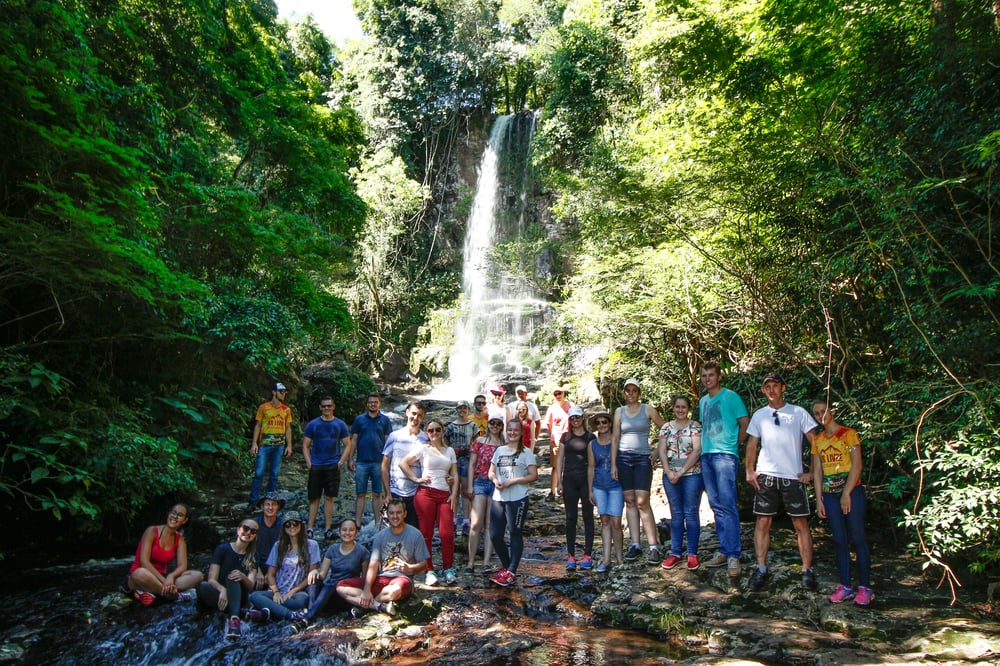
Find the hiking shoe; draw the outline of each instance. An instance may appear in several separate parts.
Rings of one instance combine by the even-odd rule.
[[[241,638],[242,624],[239,618],[233,615],[230,619],[227,625],[226,636],[227,639],[235,640]]]
[[[253,608],[245,610],[244,616],[246,620],[254,622],[267,622],[270,618],[270,610],[267,608]]]
[[[425,578],[425,585],[430,586],[436,586],[439,581],[438,577],[434,571],[427,571]]]
[[[874,597],[874,593],[869,587],[859,586],[855,595],[854,601],[856,605],[865,607],[869,606]]]
[[[750,590],[757,591],[763,587],[769,577],[769,572],[766,570],[762,570],[758,567],[754,567],[754,569],[748,584]]]
[[[136,601],[138,601],[141,605],[145,606],[149,606],[156,602],[156,596],[150,593],[139,590],[134,590],[133,595]]]
[[[566,571],[572,571],[576,570],[577,566],[574,556],[570,555],[567,559],[567,562],[565,567]]]
[[[661,555],[658,546],[650,546],[648,551],[647,558],[647,564],[654,565],[658,565],[661,561]]]
[[[709,568],[716,568],[728,565],[727,564],[727,559],[725,555],[720,552],[716,552],[712,557],[712,558],[705,562],[705,566]]]
[[[314,528],[311,528],[311,527],[306,529],[306,534],[307,538],[312,539],[316,538],[315,537],[315,532]]]
[[[697,555],[687,555],[687,569],[690,571],[694,571],[700,568],[700,561]]]
[[[605,562],[601,562],[596,568],[596,572],[599,573],[606,573],[609,569],[610,568]]]
[[[662,562],[661,568],[669,570],[675,568],[681,561],[681,557],[671,554],[667,559]]]
[[[810,569],[802,571],[802,588],[809,591],[818,591],[818,584],[815,573]]]
[[[581,569],[590,570],[593,564],[592,558],[589,555],[585,554],[578,564]]]
[[[828,599],[831,603],[840,603],[852,599],[855,595],[853,589],[840,584],[839,583],[834,593],[829,596]]]
[[[740,560],[738,557],[733,556],[726,559],[727,568],[727,572],[730,577],[736,578],[740,577],[742,570]]]
[[[329,541],[333,540],[336,536],[336,535],[335,531],[331,528],[330,528],[325,531],[324,536],[325,540]]]
[[[454,568],[449,568],[444,571],[442,578],[444,583],[450,585],[456,583],[456,573]]]
[[[625,553],[624,557],[625,561],[634,561],[640,557],[642,550],[638,543],[631,543]]]
[[[395,605],[393,601],[389,601],[387,602],[381,602],[376,604],[375,607],[378,611],[386,614],[392,616],[396,615],[396,609]]]

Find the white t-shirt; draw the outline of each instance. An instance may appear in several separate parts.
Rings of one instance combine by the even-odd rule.
[[[518,400],[507,405],[507,421],[515,419],[518,407],[523,404],[527,404],[529,418],[534,424],[541,421],[540,411],[534,402]]]
[[[510,480],[528,475],[528,466],[537,465],[535,457],[531,450],[525,448],[519,455],[515,454],[516,449],[505,445],[496,449],[491,462],[496,466],[496,478],[505,484]],[[495,488],[493,498],[497,501],[516,501],[524,498],[529,494],[530,486],[526,484],[520,483],[514,485]]]
[[[443,451],[438,451],[433,445],[427,444],[420,449],[420,457],[421,467],[423,471],[422,475],[430,478],[429,483],[421,484],[434,489],[447,491],[451,489],[446,479],[446,475],[457,460],[453,447],[445,447]]]
[[[759,449],[756,465],[756,472],[780,478],[795,479],[804,471],[803,462],[803,439],[805,434],[817,428],[818,424],[804,408],[787,403],[777,410],[768,406],[754,412],[747,429],[748,435],[759,438]],[[774,423],[776,414],[780,424]]]

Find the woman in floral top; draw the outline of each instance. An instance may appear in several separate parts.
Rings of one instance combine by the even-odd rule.
[[[660,565],[665,569],[672,569],[682,561],[682,551],[685,529],[687,533],[687,568],[694,571],[701,565],[697,555],[700,533],[699,509],[704,488],[700,465],[701,445],[701,424],[689,418],[691,408],[689,398],[684,395],[673,398],[672,407],[675,418],[662,426],[659,432],[658,454],[663,468],[663,481],[670,508],[671,546],[670,556]]]

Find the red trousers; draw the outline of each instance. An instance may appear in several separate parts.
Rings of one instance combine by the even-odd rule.
[[[420,486],[414,498],[414,505],[418,520],[420,530],[424,538],[429,553],[433,553],[431,546],[436,523],[440,539],[441,545],[443,569],[449,569],[453,567],[454,561],[454,517],[450,503],[451,492],[447,490],[441,490]],[[427,561],[429,572],[434,569],[432,556]]]

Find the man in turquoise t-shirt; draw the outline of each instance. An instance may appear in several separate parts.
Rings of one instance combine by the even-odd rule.
[[[702,474],[708,499],[715,516],[716,531],[719,541],[719,551],[705,564],[709,567],[719,567],[726,565],[730,576],[735,579],[741,575],[741,544],[736,481],[739,468],[738,446],[745,440],[749,417],[745,406],[738,394],[721,386],[721,369],[717,363],[709,362],[703,365],[701,371],[701,381],[708,393],[701,398],[699,405],[702,428]]]

